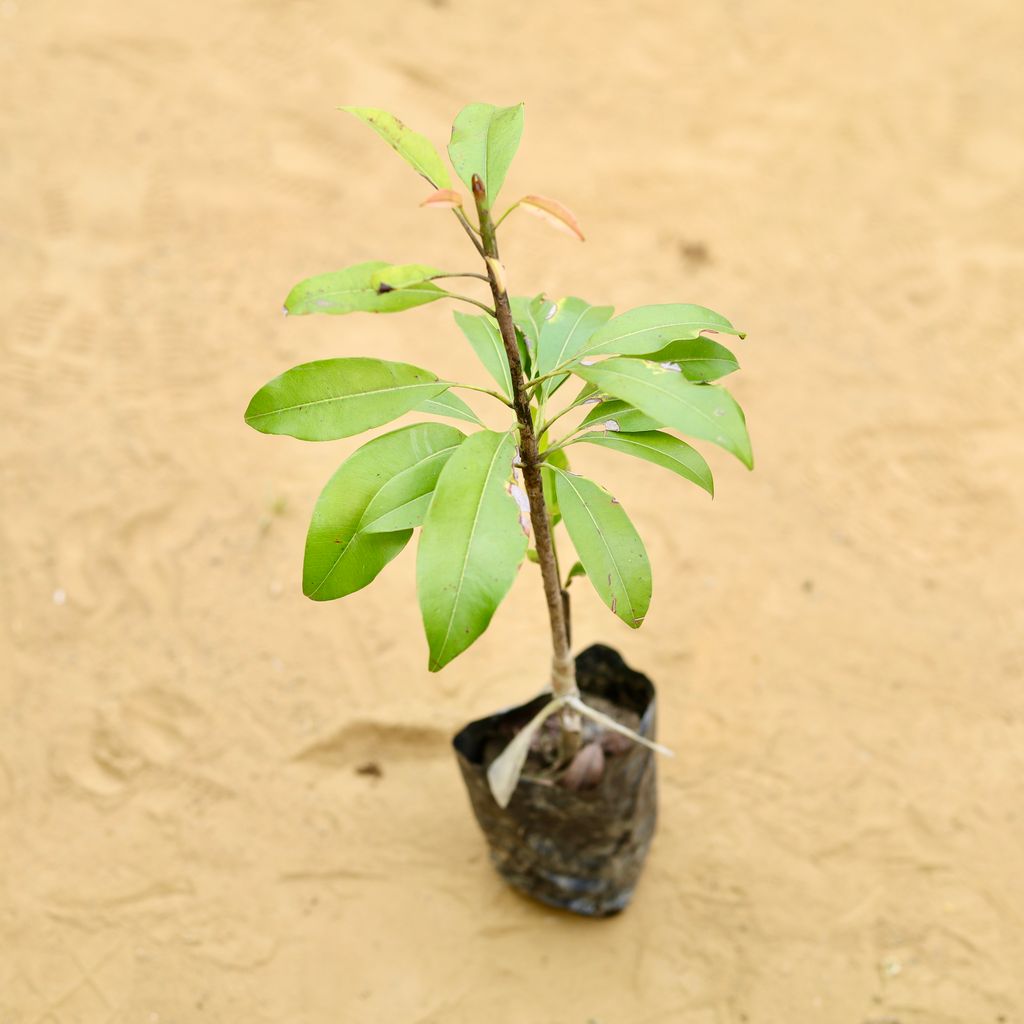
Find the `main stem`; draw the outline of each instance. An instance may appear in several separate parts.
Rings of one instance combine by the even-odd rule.
[[[575,668],[569,643],[568,622],[552,539],[550,522],[544,498],[539,450],[507,292],[496,268],[500,266],[495,231],[484,186],[479,176],[473,176],[473,193],[479,218],[480,235],[497,321],[509,364],[513,395],[513,404],[520,429],[520,458],[529,505],[535,544],[548,610],[553,650],[551,685],[556,696],[576,694]]]

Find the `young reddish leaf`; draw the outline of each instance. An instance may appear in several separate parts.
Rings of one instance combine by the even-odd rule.
[[[537,195],[528,195],[519,201],[519,205],[536,215],[561,232],[576,238],[582,242],[585,238],[574,214],[564,205],[553,199]]]
[[[421,202],[419,206],[427,208],[448,209],[463,206],[463,200],[461,194],[452,189],[440,189]]]

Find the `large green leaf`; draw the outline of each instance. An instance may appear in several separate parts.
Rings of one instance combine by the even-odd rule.
[[[430,651],[429,670],[437,671],[472,644],[487,627],[497,607],[510,589],[527,547],[527,537],[520,524],[520,509],[511,494],[516,441],[514,432],[499,433],[484,430],[468,437],[441,471],[423,526],[417,558],[417,581],[418,595]]]
[[[687,435],[711,441],[737,456],[750,469],[753,465],[753,456],[742,410],[726,389],[713,385],[695,384],[687,381],[680,370],[637,358],[612,358],[590,366],[578,366],[575,371],[582,378],[596,384],[603,391],[630,403],[665,426],[678,430]]]
[[[592,426],[599,426],[611,431],[630,432],[656,430],[666,425],[646,415],[628,403],[617,399],[605,399],[594,405],[580,423],[580,429]]]
[[[483,422],[470,407],[459,397],[449,390],[418,404],[413,411],[421,412],[456,419],[474,424],[483,427]]]
[[[375,108],[345,106],[341,109],[356,116],[369,125],[419,173],[437,189],[450,188],[450,179],[447,169],[432,143],[424,136],[410,129],[394,115]]]
[[[582,350],[583,355],[641,355],[653,352],[665,346],[668,342],[696,338],[706,329],[744,337],[727,319],[707,308],[688,304],[664,304],[639,307],[614,317],[592,335]]]
[[[615,432],[589,433],[576,438],[569,443],[587,443],[632,455],[665,468],[695,483],[713,495],[714,491],[711,471],[703,457],[690,445],[672,435],[659,431],[650,431],[619,433]]]
[[[437,452],[454,449],[463,436],[457,429],[441,424],[423,423],[403,428],[371,440],[345,460],[324,488],[315,506],[306,540],[303,570],[303,593],[317,601],[336,599],[360,589],[370,583],[387,563],[401,551],[412,535],[409,527],[396,532],[370,534],[365,529],[367,512],[382,500],[394,509],[400,497],[401,481]]]
[[[707,382],[721,378],[739,369],[739,365],[735,356],[729,349],[717,342],[703,336],[697,338],[671,342],[661,350],[642,356],[653,362],[670,362],[676,364],[687,379],[694,382]]]
[[[541,322],[537,347],[536,376],[544,376],[571,359],[587,342],[596,330],[609,320],[613,312],[612,306],[595,307],[577,297],[567,297],[556,303],[553,314]],[[549,397],[566,378],[564,374],[544,382],[540,385],[542,397]]]
[[[484,185],[488,204],[493,206],[518,147],[523,127],[523,104],[502,108],[483,103],[476,103],[465,107],[456,117],[448,147],[448,153],[455,171],[465,184],[471,188],[473,174],[479,175]]]
[[[497,323],[488,315],[471,315],[456,311],[454,315],[455,321],[470,343],[481,362],[506,396],[512,398],[512,388],[511,375],[504,345]]]
[[[423,401],[441,394],[451,385],[428,371],[408,364],[361,357],[321,360],[299,365],[270,381],[254,395],[245,413],[245,420],[250,426],[264,433],[289,435],[303,440],[322,441],[347,437],[386,423],[415,408]]]
[[[409,529],[422,525],[437,479],[445,465],[465,438],[460,430],[444,424],[424,423],[398,431],[388,437],[402,435],[404,448],[401,453],[405,460],[399,468],[388,467],[391,476],[383,484],[367,505],[358,528],[369,533],[378,533]]]
[[[587,478],[554,469],[562,517],[583,567],[599,595],[609,608],[630,627],[639,628],[649,607],[652,586],[650,566],[643,543],[622,507],[606,490]]]
[[[447,295],[446,291],[429,281],[422,280],[407,287],[393,288],[383,293],[379,292],[380,274],[397,268],[384,261],[369,261],[338,271],[319,275],[302,281],[293,288],[285,300],[284,311],[291,315],[303,315],[315,313],[344,314],[355,312],[390,313],[397,312],[435,301]]]

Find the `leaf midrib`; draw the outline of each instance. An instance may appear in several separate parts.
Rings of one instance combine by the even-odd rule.
[[[512,397],[512,390],[511,372],[504,346],[504,343],[497,325],[492,325],[489,320],[483,319],[482,321],[492,342],[503,381],[502,386],[507,397]]]
[[[442,658],[446,651],[465,578],[470,554],[483,503],[483,497],[491,478],[498,455],[504,447],[506,434],[496,446],[483,478],[469,535],[464,552],[455,595],[451,605],[446,632],[434,662],[443,664]]]
[[[244,418],[248,424],[259,419],[333,402],[341,402],[376,395],[394,392],[406,391],[416,388],[429,387],[441,381],[435,380],[387,388],[381,388],[361,391],[345,395],[336,396],[274,409],[267,412],[249,415]]]
[[[652,331],[662,330],[669,327],[676,328],[694,327],[703,321],[669,321],[663,324],[654,324],[625,333],[616,335],[607,341],[603,341],[584,351],[592,353],[600,350],[601,346],[612,343],[616,343],[634,336]],[[701,330],[720,330],[728,333],[733,328],[716,324],[702,327]],[[666,344],[677,341],[695,340],[691,338],[666,339]]]
[[[365,513],[384,489],[407,474],[422,468],[433,460],[453,451],[459,447],[461,442],[442,449],[438,449],[390,477],[378,489],[364,507],[363,516],[360,520],[356,531],[367,531],[370,526],[384,518],[418,500],[430,492],[426,491],[388,509],[369,521],[365,521]]]
[[[430,280],[423,279],[406,285],[390,286],[390,292],[381,292],[371,286],[344,287],[337,287],[319,291],[311,290],[308,294],[308,299],[326,299],[356,293],[363,293],[375,297],[406,291],[416,291],[428,293],[444,291]]]
[[[686,407],[695,413],[701,418],[714,427],[716,420],[697,406],[687,402],[684,396],[675,394],[671,391],[657,386],[654,380],[650,378],[637,378],[611,368],[603,371],[608,374],[643,385],[647,385],[659,393],[669,398],[677,401],[682,400],[686,403]],[[700,385],[687,381],[683,378],[684,384],[688,387],[707,387],[711,385]],[[731,437],[729,443],[735,443]],[[716,387],[715,392],[721,393]]]
[[[552,363],[550,367],[538,368],[541,374],[546,373],[561,365],[568,344],[583,318],[594,307],[586,307],[581,312],[565,337],[557,357]]]
[[[612,436],[602,435],[595,437],[584,435],[577,441],[587,441],[587,443],[617,443],[630,445],[647,450],[664,457],[686,468],[686,464],[674,455],[650,444],[639,441],[628,431],[621,435],[617,432],[612,432]],[[663,435],[668,439],[673,435]],[[679,441],[680,445],[686,442]],[[679,439],[671,438],[677,441]]]

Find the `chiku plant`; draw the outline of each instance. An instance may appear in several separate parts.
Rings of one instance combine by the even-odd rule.
[[[362,263],[302,281],[286,297],[285,314],[395,313],[444,299],[466,302],[483,312],[454,312],[456,323],[497,386],[493,390],[442,379],[425,368],[377,358],[345,357],[304,363],[275,378],[254,394],[245,421],[259,431],[318,442],[350,437],[412,412],[454,419],[463,427],[421,421],[372,439],[341,464],[316,502],[305,546],[303,592],[315,601],[337,599],[365,587],[404,548],[418,527],[417,589],[433,672],[442,668],[483,634],[526,557],[539,566],[549,617],[552,648],[551,701],[492,764],[487,777],[497,802],[506,806],[524,765],[533,735],[548,716],[560,710],[563,743],[570,752],[578,742],[581,714],[659,750],[664,750],[580,701],[569,640],[568,586],[584,574],[613,613],[634,629],[642,624],[651,598],[651,571],[644,545],[619,501],[598,483],[570,471],[567,449],[583,443],[649,461],[713,494],[712,472],[699,452],[668,430],[720,445],[751,468],[752,454],[742,410],[726,390],[710,383],[739,368],[734,354],[706,333],[745,336],[719,313],[691,304],[646,305],[620,314],[575,297],[509,296],[497,231],[515,209],[528,210],[582,241],[577,220],[560,202],[529,194],[494,218],[493,207],[519,143],[523,125],[523,105],[500,108],[477,102],[459,112],[447,150],[454,170],[471,192],[471,206],[463,200],[433,144],[384,110],[342,107],[369,125],[435,188],[421,206],[451,210],[483,262],[482,272],[453,272],[420,264]],[[455,390],[481,391],[506,408],[513,422],[502,430],[489,430]],[[489,285],[490,305],[446,287],[453,278],[478,278]],[[560,521],[567,530],[579,560],[562,574],[554,535]],[[569,412],[588,408],[580,421],[556,437],[554,429]],[[582,385],[573,398],[554,407],[570,380]]]

